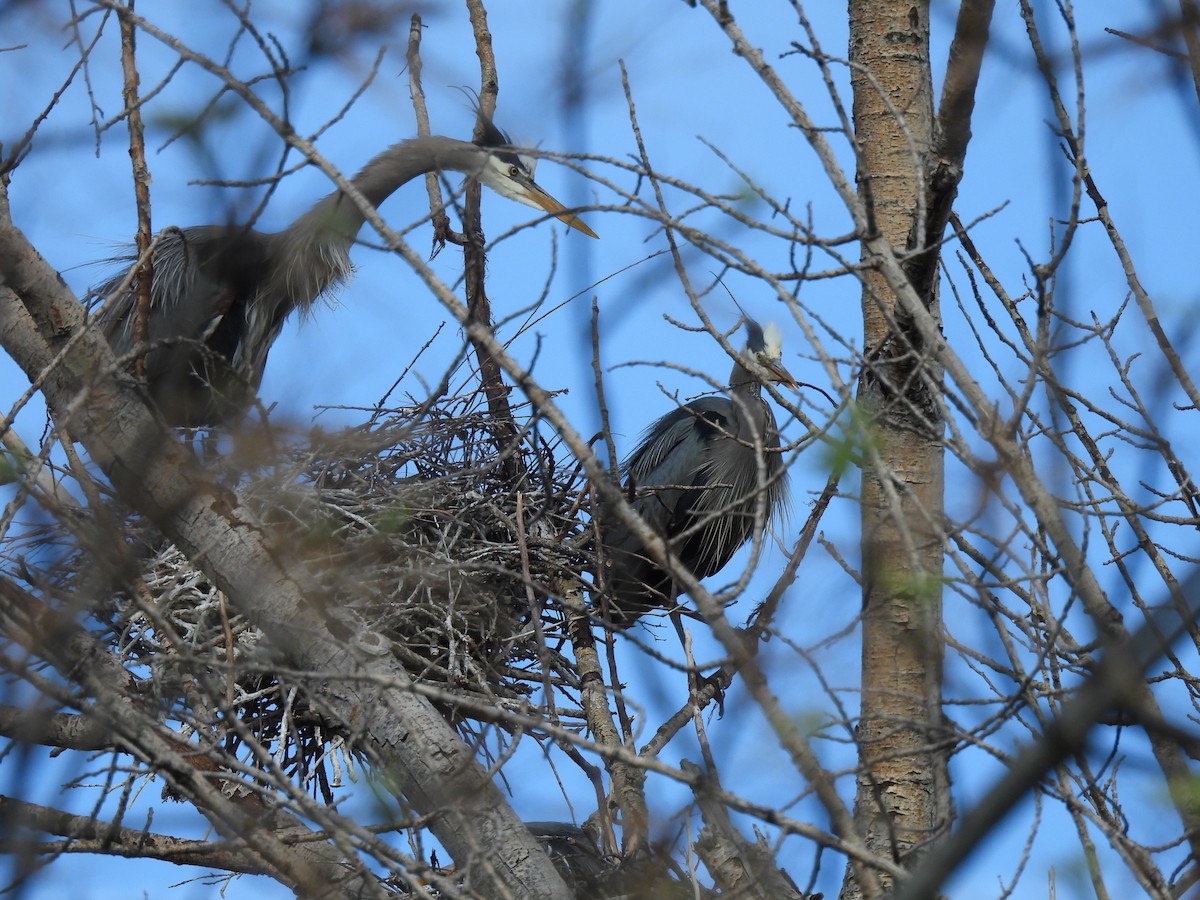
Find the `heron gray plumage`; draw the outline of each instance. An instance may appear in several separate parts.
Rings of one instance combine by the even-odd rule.
[[[269,350],[287,317],[296,309],[306,312],[323,292],[349,277],[352,267],[348,253],[365,219],[359,207],[340,190],[334,190],[281,232],[263,233],[244,226],[204,226],[169,229],[160,234],[153,256],[154,272],[149,313],[145,372],[150,392],[170,424],[195,427],[221,424],[243,413],[261,384]],[[475,179],[505,197],[549,213],[590,237],[596,234],[534,182],[535,159],[514,149],[506,136],[482,115],[484,137],[476,144],[439,136],[420,137],[400,142],[374,157],[350,182],[375,207],[412,178],[433,171],[457,171]],[[125,274],[113,278],[92,293],[108,301],[97,319],[115,353],[122,357],[134,350],[136,284],[117,294]]]
[[[781,337],[773,325],[765,329],[745,317],[748,338],[731,371],[726,397],[703,397],[674,409],[653,423],[620,468],[632,507],[663,537],[677,557],[700,579],[716,574],[754,533],[757,521],[765,523],[786,504],[786,481],[776,420],[760,389],[766,381],[796,386],[796,381],[781,362]],[[610,623],[623,629],[654,608],[674,608],[678,591],[671,576],[647,554],[641,542],[606,503],[601,503],[601,523]],[[761,496],[763,519],[755,517]]]

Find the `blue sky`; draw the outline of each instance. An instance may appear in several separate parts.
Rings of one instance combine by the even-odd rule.
[[[596,5],[584,61],[588,94],[582,128],[564,118],[560,72],[565,28],[563,5],[550,2],[491,5],[490,18],[501,81],[497,123],[517,137],[550,149],[627,159],[635,151],[617,60],[624,60],[648,153],[655,169],[714,192],[740,192],[740,182],[699,139],[710,141],[774,196],[811,209],[818,234],[845,234],[851,226],[810,149],[704,12],[673,0]],[[545,309],[567,303],[513,340],[518,359],[538,358],[535,374],[545,387],[567,390],[560,403],[583,434],[597,429],[587,331],[592,296],[600,305],[608,397],[619,451],[629,450],[643,426],[707,384],[670,365],[724,378],[730,363],[712,337],[676,329],[665,317],[697,323],[665,254],[663,236],[644,219],[612,213],[584,213],[600,242],[546,223],[498,246],[489,256],[489,294],[499,315],[525,307],[546,291]],[[1105,26],[1136,32],[1150,14],[1124,3],[1100,2],[1076,10],[1087,63],[1089,159],[1167,329],[1184,347],[1197,295],[1192,269],[1199,140],[1195,96],[1176,90],[1161,59],[1103,32]],[[460,346],[457,331],[400,259],[360,246],[354,281],[303,326],[292,320],[276,346],[260,393],[278,417],[306,425],[318,406],[372,406],[443,321],[449,324],[414,370],[432,385]],[[1065,200],[1050,188],[1051,176],[1064,182],[1065,165],[1045,121],[1051,116],[1017,16],[1007,3],[998,5],[992,52],[985,62],[958,212],[966,222],[998,209],[974,237],[1011,290],[1019,290],[1026,267],[1021,250],[1045,259],[1052,218],[1065,212]],[[86,94],[77,82],[48,120],[10,188],[14,220],[80,294],[109,270],[91,265],[131,238],[135,214],[123,130],[105,135],[99,159],[93,154]],[[252,178],[268,172],[279,150],[277,139],[242,109],[206,136],[204,155],[182,140],[158,151],[166,134],[155,116],[193,107],[217,87],[213,78],[186,68],[148,112],[155,226],[213,223],[249,206],[219,189],[188,184],[198,178]],[[29,49],[0,54],[0,140],[10,143],[47,101],[75,58],[41,9],[26,9],[0,23],[0,46],[28,42]],[[351,110],[319,140],[319,150],[348,173],[414,128],[403,61],[407,22],[390,34],[378,76]],[[466,14],[452,4],[425,13],[424,81],[435,132],[467,137],[472,116],[458,86],[478,83]],[[853,622],[860,595],[829,555],[813,551],[788,602],[783,628],[809,647]],[[741,792],[767,803],[804,788],[784,760],[769,753],[763,724],[751,713],[709,723],[728,771],[742,774]],[[779,58],[801,34],[786,4],[757,4],[736,14],[752,42],[764,50],[816,121],[833,125],[833,113],[815,68],[798,56]],[[289,114],[301,134],[317,130],[347,101],[366,72],[375,44],[362,44],[348,60],[319,62],[294,85]],[[1083,227],[1060,290],[1078,312],[1113,313],[1128,291],[1111,251],[1095,225]],[[1022,843],[1033,806],[1027,803],[950,886],[957,896],[992,896]],[[725,282],[752,315],[784,325],[786,363],[800,379],[828,387],[828,378],[769,290],[734,274]],[[845,277],[805,284],[800,299],[837,333],[859,345],[859,284]],[[190,6],[160,5],[151,13],[163,27],[218,55],[231,23],[220,5],[202,17]],[[1017,896],[1045,895],[1047,867],[1056,866],[1062,886],[1080,862],[1078,843],[1049,837],[1061,824],[1050,818]],[[113,881],[89,880],[79,897],[126,897],[131,883],[155,897],[183,875],[168,866],[110,862]],[[310,168],[284,181],[259,223],[265,231],[283,227],[331,187],[321,173]],[[828,455],[814,449],[791,466],[794,511],[782,538],[789,545],[827,471]],[[549,160],[539,167],[538,181],[559,199],[612,203],[614,198]],[[954,765],[960,807],[967,807],[1001,769],[992,759],[964,754]],[[822,671],[840,688],[853,688],[858,673],[853,634],[818,650]],[[809,672],[779,673],[797,717],[818,716],[827,705]],[[842,55],[846,44],[845,9],[814,3],[808,12],[826,52]],[[857,555],[857,514],[847,501],[823,523],[824,537],[853,563]],[[91,72],[98,102],[109,117],[121,108],[112,41]],[[561,795],[519,789],[514,802],[527,819],[569,819]],[[258,21],[296,55],[292,3],[257,3]],[[713,220],[723,237],[782,270],[786,248]],[[485,194],[485,228],[492,237],[529,218],[527,209]],[[393,225],[412,221],[424,203],[424,189],[413,183],[381,210]],[[951,4],[934,3],[935,94],[955,11]],[[36,896],[61,896],[66,872],[101,871],[98,860],[53,866]],[[152,84],[172,57],[143,36],[143,86]],[[782,853],[797,880],[806,877],[812,849],[793,837]],[[722,291],[704,301],[717,324],[732,327],[738,314]],[[987,645],[986,625],[950,608],[953,627]],[[0,365],[4,398],[14,398],[27,382],[7,360]],[[657,809],[668,812],[687,801],[673,785],[654,786]],[[432,264],[446,281],[457,278],[461,257],[450,247]],[[17,422],[28,442],[41,432],[40,414],[30,409]],[[317,418],[326,427],[359,421],[359,413],[334,409]],[[715,263],[690,256],[688,277],[703,285]],[[586,787],[567,780],[580,816],[592,809]],[[1131,350],[1150,340],[1135,323],[1119,337]],[[832,767],[849,763],[841,746],[817,745]],[[630,189],[632,178],[596,162],[588,167]],[[836,893],[840,868],[826,864],[819,888]],[[949,482],[951,508],[969,499],[970,485]],[[667,684],[654,706],[679,703],[680,684]],[[806,800],[788,812],[809,822],[823,819]],[[263,896],[257,882],[235,886],[227,896]],[[1161,801],[1148,774],[1142,800],[1151,809]],[[772,550],[760,562],[764,574],[779,569],[781,555]],[[795,660],[784,648],[767,647],[782,670]],[[628,671],[660,677],[633,652]],[[962,334],[961,317],[947,308],[950,340]],[[951,664],[947,691],[955,695],[965,674]],[[46,798],[65,776],[46,766]],[[155,826],[171,831],[175,811],[168,808]],[[844,165],[852,165],[846,142],[833,139]],[[685,739],[672,757],[697,755]],[[193,886],[170,896],[210,896]],[[1184,443],[1182,452],[1196,470],[1195,448]],[[236,58],[247,70],[258,67],[247,52]],[[784,433],[796,440],[804,431],[791,421]],[[1173,813],[1158,818],[1169,837]],[[560,254],[551,279],[550,247]],[[1155,830],[1151,814],[1137,824]]]

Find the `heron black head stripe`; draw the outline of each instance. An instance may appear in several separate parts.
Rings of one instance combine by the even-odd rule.
[[[766,349],[766,343],[763,330],[759,324],[753,320],[745,316],[744,320],[747,331],[747,346],[752,352],[757,353]]]
[[[495,125],[490,119],[485,116],[476,108],[478,119],[483,132],[482,136],[474,142],[479,146],[490,149],[511,146],[511,141],[509,136]]]

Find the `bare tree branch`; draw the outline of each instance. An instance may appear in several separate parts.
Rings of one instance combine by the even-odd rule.
[[[1034,744],[1020,753],[1009,765],[1008,771],[962,820],[958,828],[926,856],[910,877],[902,882],[896,900],[917,900],[935,895],[939,887],[971,850],[1060,762],[1082,751],[1095,724],[1104,714],[1125,704],[1140,705],[1144,672],[1176,642],[1200,614],[1200,570],[1196,570],[1181,586],[1189,604],[1188,615],[1182,618],[1173,604],[1160,605],[1158,613],[1135,633],[1127,643],[1110,645],[1092,676]]]

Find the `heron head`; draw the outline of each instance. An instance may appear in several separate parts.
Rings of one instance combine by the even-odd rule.
[[[512,147],[508,136],[487,119],[480,114],[485,136],[477,143],[488,152],[486,161],[477,179],[502,196],[553,215],[569,226],[593,238],[599,236],[554,198],[535,183],[536,158],[519,153]]]
[[[743,354],[748,369],[762,382],[773,382],[793,386],[799,384],[782,363],[782,336],[780,330],[772,323],[768,323],[764,328],[748,317],[744,317],[748,338]]]

